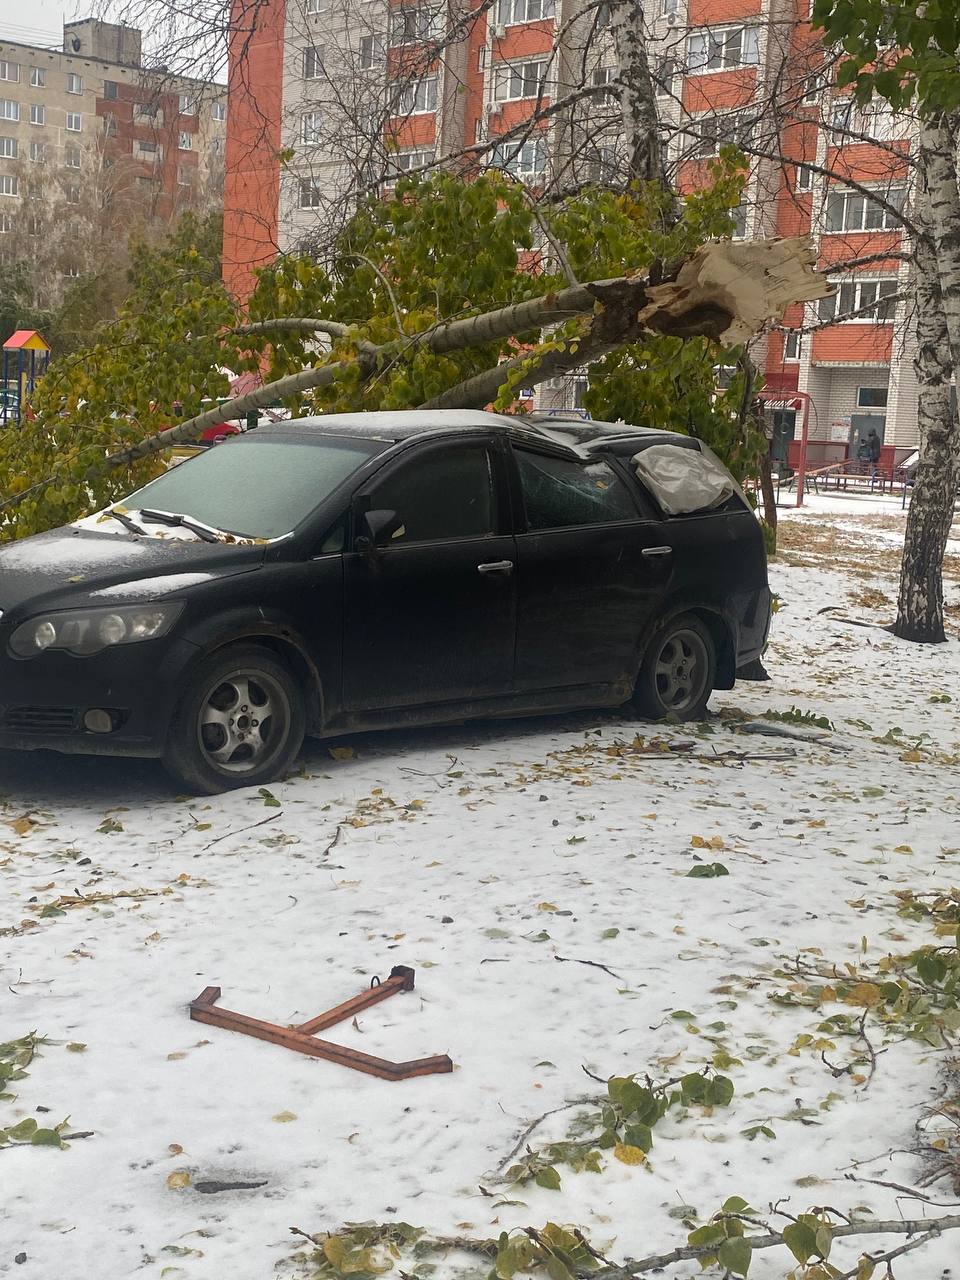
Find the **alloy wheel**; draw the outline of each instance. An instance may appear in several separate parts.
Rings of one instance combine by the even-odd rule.
[[[682,629],[671,633],[665,640],[657,657],[654,672],[657,694],[665,711],[681,715],[702,697],[708,676],[709,662],[704,640],[693,630]]]
[[[235,773],[251,772],[259,768],[283,746],[290,721],[290,706],[286,692],[274,678],[265,672],[238,671],[218,680],[203,699],[197,725],[200,746],[206,760],[217,770]]]

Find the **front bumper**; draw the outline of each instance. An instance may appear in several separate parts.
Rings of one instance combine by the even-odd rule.
[[[65,753],[157,757],[162,754],[171,718],[188,670],[201,651],[187,640],[164,638],[104,650],[87,658],[51,650],[28,659],[11,658],[7,644],[12,627],[0,626],[0,748],[20,750],[50,749]],[[83,717],[91,709],[109,710],[117,721],[112,732],[98,733],[84,728]]]

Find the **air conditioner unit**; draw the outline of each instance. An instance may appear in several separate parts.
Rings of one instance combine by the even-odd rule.
[[[674,12],[666,14],[666,22],[669,27],[675,27],[679,22],[678,15]]]
[[[488,117],[496,113],[500,110],[500,104],[491,98],[485,105],[485,112]]]
[[[497,22],[491,24],[489,29],[491,38],[500,40],[505,36],[506,28],[505,24]]]

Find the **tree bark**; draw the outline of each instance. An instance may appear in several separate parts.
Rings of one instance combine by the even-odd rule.
[[[612,7],[610,23],[618,65],[624,138],[630,179],[657,184],[669,191],[670,185],[666,178],[661,134],[654,86],[647,51],[647,37],[642,0],[623,0]]]
[[[918,351],[915,364],[919,386],[918,414],[920,437],[920,457],[907,521],[894,635],[924,644],[944,641],[942,567],[960,475],[960,419],[951,405],[951,377],[960,371],[960,191],[956,161],[957,140],[948,116],[939,115],[924,122],[921,135],[922,188],[921,231],[915,246]]]

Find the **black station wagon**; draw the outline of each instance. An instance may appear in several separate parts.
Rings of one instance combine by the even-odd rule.
[[[328,737],[361,730],[629,703],[652,720],[702,716],[713,688],[732,688],[738,669],[762,653],[771,607],[761,529],[742,494],[714,456],[694,439],[666,432],[563,416],[509,417],[471,410],[326,415],[262,427],[178,465],[116,505],[66,527],[0,547],[0,747],[159,757],[176,780],[200,794],[269,781],[293,764],[306,732]]]

